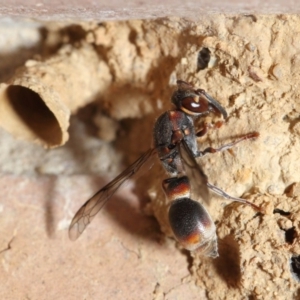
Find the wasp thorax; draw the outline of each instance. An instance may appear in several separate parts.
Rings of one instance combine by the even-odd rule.
[[[175,236],[179,243],[186,249],[192,251],[196,250],[206,256],[213,257],[218,256],[217,244],[216,229],[215,225],[205,208],[200,203],[189,198],[182,198],[172,202],[169,211],[169,222]]]

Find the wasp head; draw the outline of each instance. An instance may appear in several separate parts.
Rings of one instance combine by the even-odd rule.
[[[180,110],[189,115],[199,116],[203,116],[208,114],[211,112],[217,114],[222,115],[225,120],[228,116],[226,110],[222,107],[220,103],[209,95],[202,89],[196,89],[191,85],[181,80],[177,81],[178,88],[173,94],[171,99],[176,108]]]

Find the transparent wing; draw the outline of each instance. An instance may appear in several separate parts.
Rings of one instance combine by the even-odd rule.
[[[102,208],[106,203],[123,184],[125,182],[139,171],[143,167],[144,170],[149,170],[153,166],[155,154],[157,153],[156,149],[152,148],[145,153],[132,164],[112,181],[102,188],[94,195],[88,200],[85,203],[77,212],[73,218],[71,223],[69,227],[69,238],[72,240],[76,240],[90,223],[95,216]],[[141,172],[138,174],[141,175]]]
[[[186,175],[189,179],[191,186],[191,198],[197,200],[199,199],[199,197],[207,203],[209,203],[210,198],[207,184],[208,180],[207,177],[201,167],[197,162],[192,152],[186,143],[184,139],[178,144],[178,151],[180,155],[184,168]]]

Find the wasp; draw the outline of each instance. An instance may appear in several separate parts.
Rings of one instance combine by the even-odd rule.
[[[256,138],[260,136],[258,132],[249,133],[234,141],[217,148],[208,147],[202,151],[198,150],[197,137],[205,135],[209,127],[205,124],[199,132],[195,131],[194,119],[213,114],[222,116],[225,121],[229,115],[217,100],[212,97],[203,89],[195,89],[191,84],[178,79],[177,84],[178,88],[172,95],[171,100],[175,108],[165,112],[156,120],[153,131],[153,146],[113,180],[102,188],[82,205],[73,218],[69,228],[69,236],[71,240],[76,240],[90,223],[95,216],[120,187],[130,178],[141,171],[142,167],[151,168],[154,163],[154,158],[158,157],[169,178],[162,181],[162,186],[166,196],[170,202],[168,214],[170,226],[176,239],[186,250],[198,252],[205,256],[214,258],[218,256],[218,247],[216,231],[216,227],[204,204],[209,202],[210,197],[209,190],[227,199],[249,205],[259,212],[259,207],[244,199],[230,196],[224,191],[210,183],[201,166],[197,163],[196,158],[201,157],[209,153],[215,153],[229,149],[244,140]]]

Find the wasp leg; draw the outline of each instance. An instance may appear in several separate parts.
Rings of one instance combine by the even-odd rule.
[[[218,148],[215,148],[209,147],[202,151],[198,151],[196,157],[200,157],[203,156],[208,153],[214,153],[224,151],[230,149],[237,144],[243,141],[249,139],[256,138],[260,135],[259,134],[258,132],[254,132],[245,135],[235,141],[224,145]]]
[[[196,134],[197,137],[201,137],[205,135],[208,131],[210,129],[219,129],[224,123],[223,121],[219,121],[213,124],[211,123],[205,123],[204,122],[203,127],[200,131],[199,130]]]
[[[231,196],[221,189],[213,185],[208,182],[207,183],[208,188],[218,195],[230,200],[234,202],[237,202],[242,203],[248,205],[249,205],[256,210],[260,212],[263,210],[258,206],[251,202],[245,199]]]

